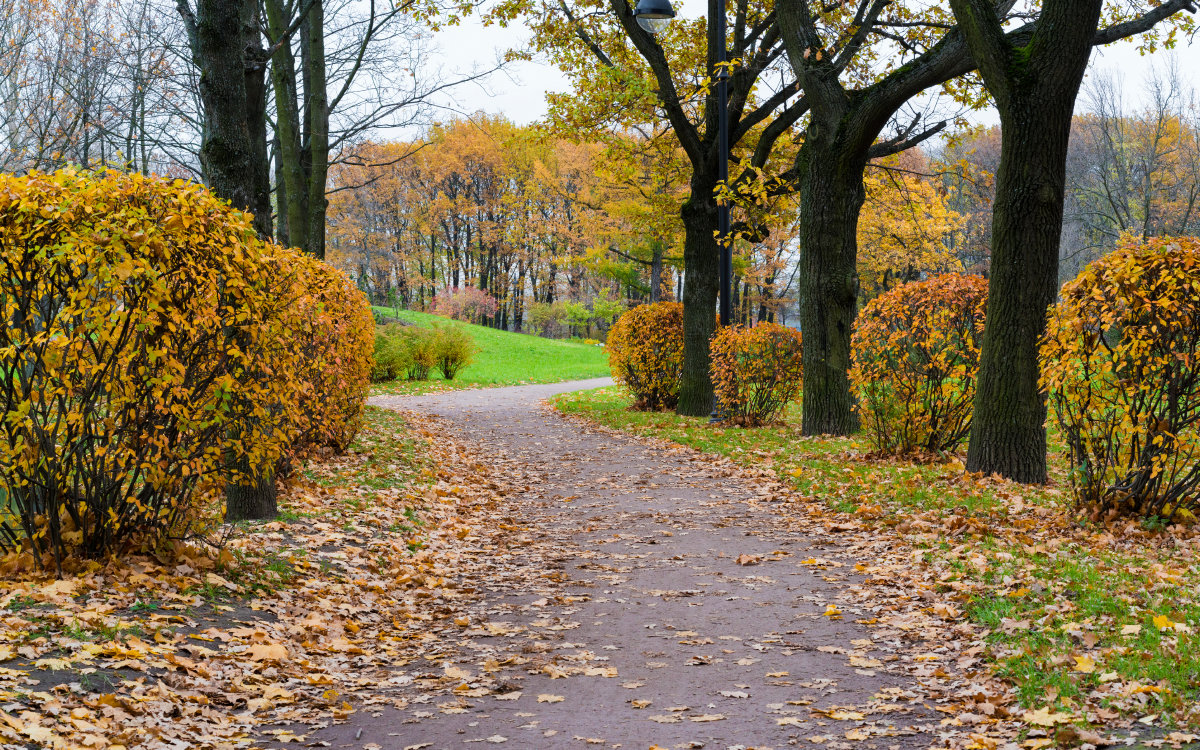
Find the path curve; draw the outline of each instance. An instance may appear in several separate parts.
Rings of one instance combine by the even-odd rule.
[[[934,745],[936,721],[914,681],[897,667],[902,644],[894,631],[881,633],[856,623],[873,615],[853,559],[842,557],[835,540],[811,538],[795,530],[775,506],[754,501],[753,488],[727,471],[708,471],[683,451],[673,452],[560,417],[546,408],[542,400],[557,393],[608,385],[604,379],[409,397],[376,396],[372,405],[440,417],[455,437],[474,447],[478,460],[515,474],[524,490],[509,505],[513,520],[531,531],[533,544],[507,552],[524,574],[476,583],[484,594],[475,605],[456,669],[490,679],[491,689],[439,696],[422,694],[410,668],[398,682],[412,682],[405,707],[363,712],[317,735],[335,747],[455,749],[502,744],[506,748],[774,748],[790,746],[912,748]],[[830,605],[842,611],[841,620],[825,616]]]

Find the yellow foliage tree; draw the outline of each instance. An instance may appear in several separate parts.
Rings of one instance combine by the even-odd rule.
[[[890,157],[867,171],[863,181],[866,195],[857,230],[860,289],[864,298],[869,300],[899,284],[934,275],[962,270],[961,260],[954,254],[952,238],[965,227],[963,218],[948,207],[939,186],[922,175],[926,160],[911,151],[898,157]]]

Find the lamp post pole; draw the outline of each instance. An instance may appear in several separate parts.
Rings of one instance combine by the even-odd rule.
[[[727,64],[726,35],[726,22],[724,0],[709,0],[710,45],[716,44],[717,60],[715,75],[717,83],[718,115],[718,181],[725,186],[728,180],[728,165],[730,157],[728,113],[728,93],[729,73]],[[719,323],[722,327],[730,326],[732,318],[732,241],[730,234],[730,207],[727,200],[718,202],[718,238],[720,257]]]

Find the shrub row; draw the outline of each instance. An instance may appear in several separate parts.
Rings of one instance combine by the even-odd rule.
[[[375,364],[370,377],[375,382],[395,380],[404,376],[411,380],[426,380],[436,367],[446,380],[453,380],[462,369],[472,363],[477,352],[477,347],[469,333],[456,325],[438,326],[430,328],[391,324],[376,328],[374,343]]]
[[[1200,510],[1200,238],[1161,238],[1142,243],[1129,240],[1064,287],[1058,303],[1049,309],[1047,330],[1041,345],[1042,385],[1067,448],[1076,502],[1096,518],[1115,513],[1194,521]],[[969,433],[987,302],[987,283],[980,278],[951,274],[898,287],[867,304],[858,317],[852,340],[851,384],[867,430],[880,453],[944,452],[959,449]],[[718,331],[712,342],[713,380],[721,405],[734,422],[749,425],[768,423],[800,392],[800,335],[781,327],[761,324],[748,329],[734,327]],[[672,408],[677,401],[682,362],[682,308],[672,303],[635,308],[617,321],[608,345],[614,376],[638,396],[637,408]]]
[[[761,323],[750,328],[734,327],[719,330],[711,343],[713,380],[726,418],[739,424],[754,426],[772,422],[800,392],[801,374],[801,339],[798,331],[770,323]],[[677,405],[683,364],[683,307],[674,301],[637,306],[619,317],[610,332],[607,344],[610,367],[615,379],[627,387],[636,397],[634,408],[645,410],[673,409]]]
[[[26,552],[43,564],[76,554],[91,557],[117,553],[189,530],[202,515],[215,515],[226,484],[272,474],[281,462],[324,446],[343,449],[359,427],[370,366],[372,318],[365,299],[342,273],[301,254],[257,239],[247,215],[229,209],[198,185],[138,175],[65,171],[20,177],[0,176],[0,301],[9,323],[0,331],[0,549]]]

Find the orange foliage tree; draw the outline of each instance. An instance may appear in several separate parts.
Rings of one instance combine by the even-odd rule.
[[[968,434],[973,405],[987,295],[987,282],[979,277],[949,274],[926,281],[904,284],[872,300],[859,315],[853,335],[853,363],[850,375],[854,392],[879,452],[901,455],[915,450],[940,451],[955,450]]]
[[[1075,496],[1080,505],[1096,517],[1110,512],[1167,517],[1190,516],[1200,505],[1200,354],[1200,241],[1196,238],[1160,238],[1141,243],[1129,238],[1113,253],[1093,263],[1063,289],[1060,302],[1050,308],[1047,331],[1041,346],[1042,384],[1067,443]]]

